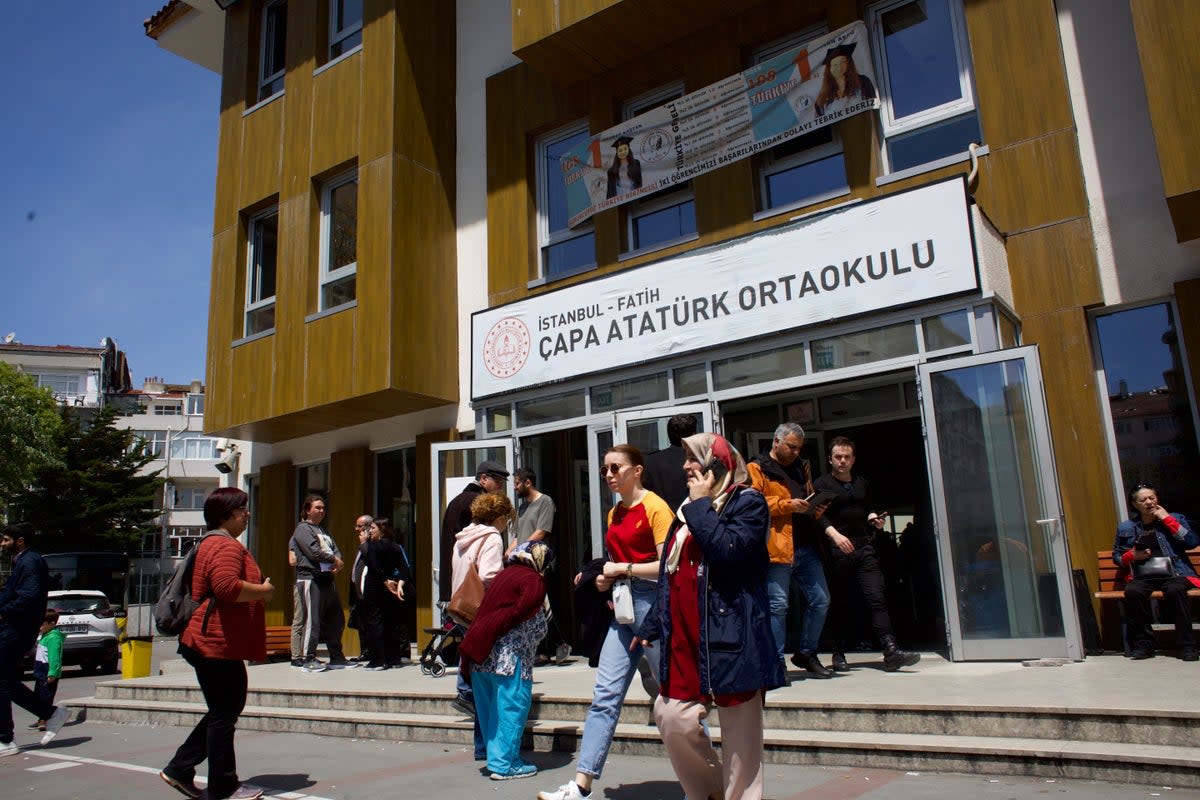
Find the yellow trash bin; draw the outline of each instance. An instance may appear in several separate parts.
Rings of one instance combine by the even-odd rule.
[[[123,679],[146,677],[150,675],[153,640],[136,638],[122,640],[121,647],[121,667]]]

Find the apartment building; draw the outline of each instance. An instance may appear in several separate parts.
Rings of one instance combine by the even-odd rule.
[[[697,0],[682,6],[665,0],[468,0],[436,4],[335,0],[172,1],[145,23],[159,46],[221,73],[205,430],[272,445],[253,475],[259,558],[270,575],[287,574],[285,543],[308,492],[330,500],[329,528],[346,550],[363,511],[394,517],[418,568],[420,618],[431,620],[440,510],[484,457],[532,467],[558,505],[559,599],[565,599],[573,565],[598,552],[610,497],[595,467],[613,441],[661,448],[669,415],[691,413],[753,455],[783,419],[804,425],[813,467],[825,471],[827,443],[841,434],[858,442],[858,470],[873,479],[875,506],[891,512],[899,550],[919,555],[895,573],[915,643],[943,647],[960,660],[1082,655],[1074,569],[1095,580],[1095,551],[1109,548],[1130,482],[1161,479],[1167,507],[1193,509],[1198,475],[1195,379],[1200,370],[1200,163],[1190,134],[1200,116],[1195,84],[1200,8],[1151,0]],[[1153,446],[1127,444],[1129,397],[1155,398]],[[268,610],[272,625],[287,620],[286,592]]]

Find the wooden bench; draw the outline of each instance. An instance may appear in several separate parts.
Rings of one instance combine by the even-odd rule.
[[[1121,569],[1112,561],[1112,550],[1097,551],[1099,579],[1099,590],[1093,593],[1101,605],[1100,624],[1102,628],[1102,644],[1105,649],[1129,652],[1124,638],[1124,625],[1120,600],[1124,597],[1124,581],[1117,581]],[[1200,563],[1200,547],[1188,551],[1188,556],[1193,565]],[[1193,588],[1189,592],[1189,597],[1200,597],[1200,589]],[[1167,646],[1174,646],[1173,630],[1166,641]],[[1161,591],[1155,591],[1151,596],[1156,599],[1161,599],[1162,595]],[[1196,614],[1196,604],[1193,604],[1193,619]]]
[[[266,626],[266,648],[268,661],[282,657],[290,660],[291,654],[290,646],[291,630],[290,626]]]

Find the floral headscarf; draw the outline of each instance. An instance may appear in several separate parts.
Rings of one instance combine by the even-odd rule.
[[[541,541],[527,541],[518,545],[508,557],[508,563],[521,563],[534,569],[541,576],[555,564],[555,557],[550,547]]]
[[[740,453],[722,436],[710,433],[699,433],[682,439],[685,449],[703,465],[714,459],[724,465],[727,473],[713,486],[710,496],[718,513],[735,486],[749,484],[749,474],[744,460]]]

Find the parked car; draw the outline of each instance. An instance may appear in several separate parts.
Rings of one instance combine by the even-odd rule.
[[[78,665],[87,673],[98,669],[105,674],[117,673],[118,661],[118,630],[116,612],[103,591],[71,589],[48,592],[48,606],[59,611],[58,627],[65,635],[63,647],[63,665]]]

